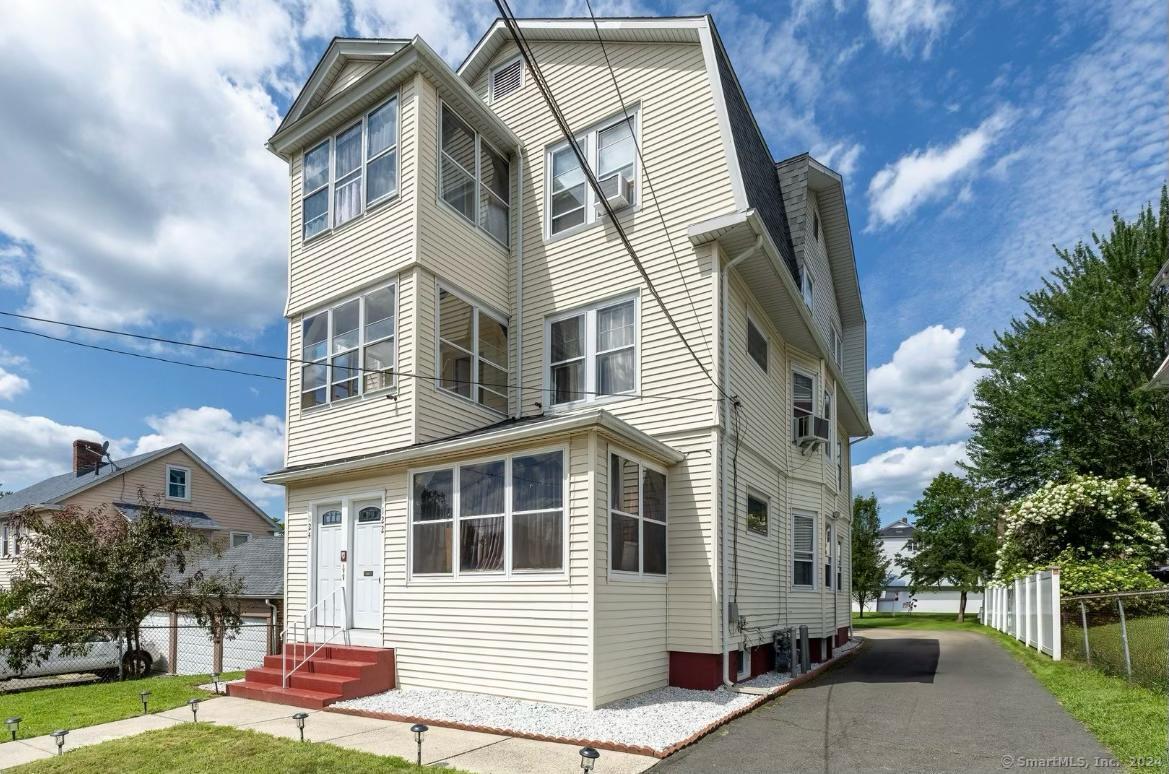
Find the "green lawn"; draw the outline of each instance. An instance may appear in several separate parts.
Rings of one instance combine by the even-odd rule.
[[[23,720],[19,729],[20,737],[25,738],[46,734],[58,728],[73,729],[126,718],[141,714],[140,691],[151,691],[148,708],[152,712],[169,709],[186,704],[189,699],[209,695],[195,686],[212,682],[208,675],[194,676],[160,676],[134,680],[39,689],[0,695],[0,721],[11,716],[20,716]],[[235,679],[240,673],[221,675],[221,680]],[[11,740],[5,732],[0,738],[0,744]]]
[[[1164,616],[1130,618],[1126,623],[1133,679],[1146,687],[1164,692],[1169,691],[1169,676],[1166,671],[1169,660],[1169,619]],[[1123,645],[1119,621],[1088,627],[1090,653],[1092,666],[1106,673],[1119,676],[1125,676]],[[1064,657],[1086,662],[1082,628],[1077,624],[1065,626],[1062,639]]]
[[[397,757],[387,757],[345,749],[324,743],[302,743],[256,732],[206,724],[184,724],[67,752],[61,756],[46,759],[9,770],[23,774],[47,774],[55,772],[182,772],[186,774],[255,774],[259,772],[306,773],[411,772],[418,771],[414,764]],[[459,774],[455,769],[441,768],[449,774]]]
[[[1169,722],[1169,705],[1165,694],[1098,671],[1075,661],[1054,661],[1008,636],[980,624],[970,616],[965,624],[958,624],[952,614],[879,614],[866,614],[864,619],[853,617],[853,628],[863,634],[865,628],[899,627],[930,630],[959,629],[977,632],[994,640],[1020,660],[1072,716],[1078,719],[1121,761],[1143,757],[1165,760]]]

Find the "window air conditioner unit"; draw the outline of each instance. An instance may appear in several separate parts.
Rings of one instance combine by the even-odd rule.
[[[820,445],[828,446],[829,440],[829,421],[824,417],[808,415],[793,418],[793,433],[796,444],[802,448],[814,448]]]
[[[616,173],[598,181],[602,192],[610,207],[614,210],[619,210],[629,206],[632,202],[631,184],[622,174]],[[604,212],[604,207],[598,202],[597,209],[599,214]]]

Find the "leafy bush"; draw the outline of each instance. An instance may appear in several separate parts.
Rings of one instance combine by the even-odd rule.
[[[1038,567],[1086,565],[1087,570],[1072,569],[1076,582],[1111,584],[1164,558],[1167,552],[1164,532],[1154,520],[1162,503],[1162,494],[1133,476],[1116,479],[1106,479],[1089,475],[1076,475],[1064,483],[1048,482],[1038,490],[1008,506],[1005,516],[1005,532],[997,555],[995,579],[1008,580]]]
[[[1068,556],[1060,556],[1055,563],[1060,567],[1060,583],[1061,593],[1065,595],[1089,594],[1137,590],[1147,590],[1161,588],[1160,582],[1146,571],[1142,560],[1081,560]]]

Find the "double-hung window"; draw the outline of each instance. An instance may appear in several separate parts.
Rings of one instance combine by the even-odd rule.
[[[462,577],[559,573],[564,567],[566,526],[565,522],[564,461],[562,450],[505,457],[412,474],[411,504],[411,575]]]
[[[829,422],[830,432],[830,439],[836,434],[832,431],[833,407],[833,396],[828,390],[824,390],[823,397],[823,416]],[[835,446],[835,441],[829,440],[824,449],[825,453],[829,460],[832,459]]]
[[[764,498],[748,493],[747,498],[747,529],[761,535],[766,535],[768,531],[768,503]]]
[[[171,465],[166,465],[166,472],[166,495],[168,499],[187,501],[191,500],[190,483],[190,469],[183,467]]]
[[[5,521],[0,522],[0,557],[8,557],[10,553],[9,532],[9,523],[6,519]]]
[[[510,224],[510,164],[506,156],[496,151],[466,122],[444,103],[440,111],[440,140],[439,183],[440,197],[458,213],[504,245],[509,244]]]
[[[793,586],[810,588],[814,587],[815,541],[815,515],[809,512],[793,511]]]
[[[667,575],[667,479],[664,473],[614,453],[611,457],[609,485],[610,489],[610,539],[611,571],[641,575]]]
[[[833,562],[834,544],[833,533],[835,528],[830,524],[825,524],[824,531],[823,557],[824,565],[824,588],[829,590],[833,588],[834,570]]]
[[[372,110],[331,138],[320,143],[305,153],[302,172],[302,237],[307,239],[350,220],[363,212],[365,208],[390,197],[397,192],[398,167],[398,98],[394,97]]]
[[[358,297],[346,300],[328,309],[306,316],[302,322],[301,408],[309,408],[342,400],[392,386],[395,350],[395,285],[390,285],[368,291]]]
[[[550,318],[546,328],[549,367],[548,382],[551,404],[555,405],[594,400],[599,397],[629,393],[636,389],[637,378],[638,306],[636,298],[601,304],[592,308]]]
[[[547,236],[554,236],[604,217],[575,152],[568,143],[548,148],[546,161],[547,219]],[[626,205],[635,205],[637,196],[636,185],[638,163],[636,137],[638,115],[632,112],[628,119],[624,116],[602,123],[576,137],[576,141],[605,192],[616,193],[620,187],[617,178],[623,179],[628,191]]]
[[[836,584],[835,588],[838,593],[843,590],[843,571],[844,539],[843,534],[838,534],[835,545],[836,549],[835,557],[836,575]]]
[[[747,321],[747,352],[765,373],[768,369],[768,343],[767,339],[764,335],[749,318]]]
[[[843,367],[842,342],[842,338],[836,326],[832,325],[830,329],[829,343],[832,356],[838,367]]]
[[[793,428],[793,443],[797,437],[798,425],[800,420],[805,417],[811,417],[814,413],[814,393],[815,381],[813,377],[800,371],[793,371],[792,378],[792,406]]]
[[[506,413],[508,409],[508,325],[502,318],[440,286],[438,290],[439,388],[474,401],[500,413]]]
[[[810,268],[806,263],[801,266],[801,290],[804,302],[809,310],[813,310],[814,306],[814,278]]]

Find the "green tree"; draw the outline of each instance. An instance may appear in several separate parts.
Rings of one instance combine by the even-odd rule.
[[[935,586],[943,582],[960,590],[960,600],[957,621],[964,621],[968,593],[981,589],[994,572],[996,557],[996,529],[998,510],[997,503],[989,491],[951,473],[941,473],[933,479],[908,514],[914,516],[914,531],[898,561],[912,577],[911,594],[923,587]]]
[[[1111,479],[1135,474],[1162,491],[1169,489],[1169,397],[1142,388],[1169,351],[1169,293],[1151,289],[1152,280],[1166,260],[1169,226],[1169,194],[1163,187],[1158,212],[1147,206],[1132,223],[1114,215],[1111,233],[1102,239],[1093,233],[1092,245],[1077,244],[1071,251],[1056,249],[1061,264],[1043,281],[1043,287],[1022,297],[1029,309],[989,346],[979,349],[986,372],[974,390],[975,429],[968,446],[972,474],[1006,500],[1036,491],[1045,481],[1062,480],[1075,473],[1091,473]],[[1163,506],[1159,517],[1164,527],[1169,513]]]
[[[125,672],[133,676],[149,670],[149,656],[140,648],[140,624],[150,612],[162,609],[187,611],[219,637],[240,630],[240,615],[237,599],[243,583],[234,572],[226,575],[186,571],[190,561],[216,549],[201,536],[163,513],[139,492],[140,508],[132,519],[105,505],[86,511],[74,506],[50,513],[26,510],[15,517],[22,536],[22,550],[1,607],[10,611],[5,622],[11,635],[26,635],[2,643],[10,660],[42,658],[51,644],[67,644],[77,635],[60,633],[68,629],[93,628],[124,639],[127,649]]]
[[[867,603],[875,601],[880,595],[888,576],[891,559],[885,556],[879,533],[880,528],[879,507],[875,493],[867,497],[859,496],[854,497],[851,539],[851,568],[852,596],[857,602],[861,618]]]

